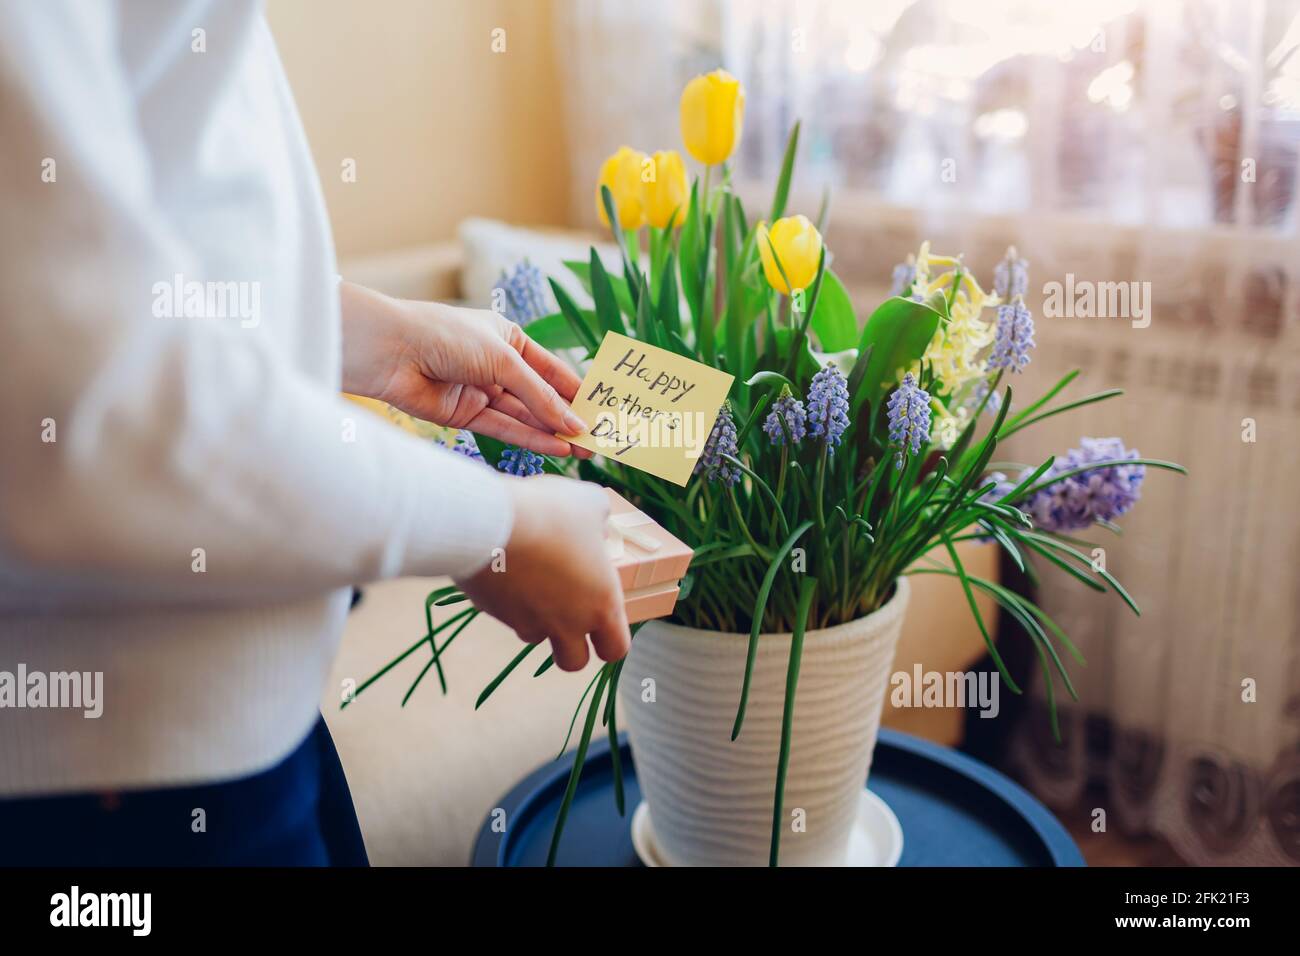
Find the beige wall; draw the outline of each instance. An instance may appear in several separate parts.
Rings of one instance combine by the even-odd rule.
[[[456,225],[468,215],[485,215],[523,223],[565,223],[569,190],[550,0],[270,0],[267,12],[316,158],[340,256],[366,254],[454,236]],[[344,158],[356,159],[357,182],[344,183],[340,174]],[[491,52],[492,30],[505,28],[506,53]]]

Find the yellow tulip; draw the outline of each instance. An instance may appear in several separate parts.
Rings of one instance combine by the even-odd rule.
[[[768,283],[779,293],[789,295],[791,286],[796,290],[808,288],[816,277],[823,248],[822,237],[812,223],[803,215],[781,218],[769,228],[763,223],[759,223],[757,241],[762,264]],[[780,270],[772,253],[773,247],[780,262]],[[788,287],[781,271],[790,282]]]
[[[689,191],[684,163],[679,153],[675,151],[659,151],[646,161],[643,174],[643,204],[647,221],[653,227],[663,229],[672,221],[674,228],[680,228],[685,217]]]
[[[643,203],[642,170],[647,161],[646,156],[639,151],[623,146],[606,160],[601,168],[596,189],[596,204],[601,223],[609,227],[609,222],[602,199],[601,186],[608,186],[614,202],[620,225],[625,230],[636,230],[644,224],[645,216]]]
[[[744,90],[738,80],[726,71],[719,69],[711,73],[695,77],[686,86],[681,97],[680,110],[681,131],[687,151],[698,161],[707,165],[721,164],[732,154],[741,139],[744,111]]]

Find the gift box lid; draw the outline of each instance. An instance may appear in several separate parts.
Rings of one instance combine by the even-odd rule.
[[[610,516],[606,525],[606,547],[625,591],[679,580],[685,573],[693,556],[692,550],[621,496],[610,489],[604,488],[610,502]]]

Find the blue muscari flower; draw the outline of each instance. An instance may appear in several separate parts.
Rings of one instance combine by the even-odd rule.
[[[480,462],[485,461],[472,432],[462,429],[457,432],[451,450],[456,453]]]
[[[545,280],[540,269],[525,260],[517,264],[510,273],[503,272],[494,289],[494,300],[498,289],[502,294],[503,315],[511,321],[523,326],[549,313]]]
[[[538,454],[526,449],[510,446],[504,450],[497,465],[498,470],[520,477],[531,477],[542,473],[544,469],[544,458]]]
[[[994,343],[987,364],[988,369],[1004,369],[1017,373],[1023,370],[1030,361],[1030,350],[1035,347],[1033,318],[1021,300],[998,306],[998,317]]]
[[[849,425],[847,380],[833,363],[817,371],[810,384],[807,399],[808,434],[824,439],[831,454],[842,439],[842,435]]]
[[[912,287],[916,276],[915,262],[905,262],[895,266],[892,273],[891,296],[901,296]]]
[[[909,446],[913,455],[919,453],[921,446],[929,437],[931,418],[929,393],[918,385],[912,373],[908,372],[899,386],[891,395],[887,403],[890,440],[900,444],[896,459],[896,467],[903,468],[903,445]]]
[[[1067,532],[1086,529],[1098,521],[1113,521],[1129,511],[1140,497],[1140,487],[1145,475],[1145,466],[1138,464],[1117,464],[1093,469],[1067,477],[1041,489],[1018,506],[1028,514],[1036,527],[1053,532]],[[1138,451],[1126,449],[1121,438],[1085,438],[1078,448],[1072,450],[1063,458],[1056,460],[1038,483],[1095,462],[1137,459]],[[1015,487],[1008,483],[1006,487],[1000,486],[989,496],[995,499]],[[991,480],[1006,481],[1005,476],[993,472]],[[1021,474],[1021,481],[1030,474],[1028,470]]]
[[[709,481],[720,481],[726,484],[733,484],[741,478],[741,472],[735,465],[722,458],[723,454],[735,457],[738,451],[737,432],[730,408],[729,403],[725,403],[721,409],[694,469],[695,473],[704,472]]]
[[[1020,257],[1014,246],[1008,248],[1006,255],[995,267],[994,280],[994,293],[1005,302],[1026,294],[1028,286],[1027,270],[1029,263]]]
[[[803,402],[796,398],[783,388],[783,393],[774,403],[762,426],[764,431],[774,445],[780,445],[784,443],[786,431],[788,432],[793,445],[799,443],[805,435],[807,414]]]

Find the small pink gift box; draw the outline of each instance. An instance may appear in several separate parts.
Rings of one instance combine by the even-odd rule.
[[[623,586],[628,622],[633,623],[671,615],[680,590],[680,580],[685,573],[694,554],[691,549],[614,491],[605,488],[611,511],[606,527],[606,548]]]

